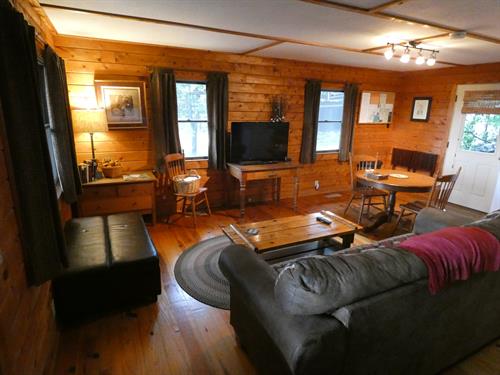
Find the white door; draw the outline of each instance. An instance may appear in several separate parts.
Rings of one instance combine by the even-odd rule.
[[[500,84],[484,84],[480,85],[461,85],[457,87],[457,96],[450,133],[449,143],[445,158],[443,173],[448,174],[457,171],[461,165],[462,171],[449,200],[450,202],[484,212],[488,212],[500,208],[500,115],[486,114],[462,114],[464,91],[485,90],[500,90]]]

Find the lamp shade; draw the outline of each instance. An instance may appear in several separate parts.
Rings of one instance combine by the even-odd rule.
[[[97,132],[103,132],[108,131],[108,127],[106,115],[104,109],[93,109],[87,110],[72,110],[73,126],[75,133],[82,132],[92,133]]]

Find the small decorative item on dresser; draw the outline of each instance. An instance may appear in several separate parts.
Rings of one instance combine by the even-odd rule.
[[[101,169],[103,173],[106,178],[116,178],[121,176],[123,171],[122,172],[122,167],[120,162],[119,160],[113,161],[109,160],[105,160],[103,164],[101,165]]]
[[[199,175],[196,170],[190,170],[188,174],[183,174],[172,177],[174,192],[180,194],[186,194],[195,193],[199,191],[201,179]]]

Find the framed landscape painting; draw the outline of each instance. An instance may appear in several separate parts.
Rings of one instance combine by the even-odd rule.
[[[145,111],[145,98],[144,94],[145,88],[145,83],[141,81],[118,81],[96,80],[95,85],[97,99],[99,106],[105,109],[109,129],[120,129],[143,128],[147,128],[147,123]]]

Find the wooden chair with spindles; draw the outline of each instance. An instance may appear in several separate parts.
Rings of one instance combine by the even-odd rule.
[[[378,210],[381,205],[385,211],[387,208],[387,199],[388,193],[382,190],[370,187],[358,186],[357,182],[354,175],[356,171],[371,169],[376,169],[381,167],[381,162],[375,157],[368,155],[357,155],[353,156],[350,152],[349,157],[351,185],[352,186],[351,197],[347,206],[344,212],[344,216],[346,215],[353,201],[359,199],[361,202],[361,206],[358,217],[357,223],[360,224],[366,206],[367,210],[366,214],[368,216],[371,207],[378,208]]]
[[[424,207],[433,207],[445,211],[446,206],[455,184],[463,167],[460,167],[456,174],[445,175],[437,177],[427,200],[428,201],[414,201],[403,204],[400,205],[400,213],[396,222],[394,229],[396,232],[401,220],[404,216],[416,216]]]
[[[207,187],[200,187],[198,191],[193,193],[180,193],[172,192],[176,197],[176,214],[177,212],[177,203],[182,202],[182,213],[185,217],[189,205],[190,205],[194,226],[196,229],[196,221],[197,207],[202,204],[205,203],[208,215],[211,215],[211,211],[207,194]],[[172,181],[173,178],[181,174],[186,174],[185,161],[185,156],[181,153],[176,153],[172,154],[169,154],[164,157],[165,164],[165,168],[168,177],[171,182],[171,186],[173,186]]]

